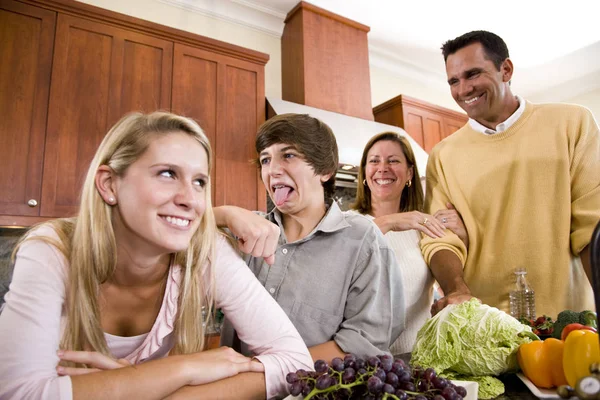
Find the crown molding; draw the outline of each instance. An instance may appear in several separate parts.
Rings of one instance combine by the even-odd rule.
[[[157,1],[192,12],[221,20],[246,27],[275,37],[280,38],[283,31],[286,14],[277,11],[263,6],[258,5],[246,0],[221,0],[217,1],[211,0],[157,0]]]

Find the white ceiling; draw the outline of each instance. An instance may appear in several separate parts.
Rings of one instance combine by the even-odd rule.
[[[371,27],[369,34],[370,62],[374,66],[421,81],[447,91],[444,63],[439,49],[443,42],[472,30],[489,30],[501,36],[507,43],[515,68],[513,79],[513,91],[526,97],[535,97],[536,101],[565,100],[600,88],[600,29],[597,24],[600,13],[600,0],[505,0],[501,2],[429,0],[414,1],[396,0],[309,0],[310,3]],[[162,0],[170,3],[253,28],[277,36],[282,35],[284,17],[300,0]]]

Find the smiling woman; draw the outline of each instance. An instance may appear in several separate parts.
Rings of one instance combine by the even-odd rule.
[[[216,392],[234,398],[274,397],[285,390],[285,375],[292,370],[311,367],[310,356],[298,333],[284,313],[254,277],[223,236],[217,233],[210,201],[210,183],[211,147],[206,137],[195,121],[172,114],[158,112],[147,115],[135,114],[126,116],[108,132],[89,167],[82,193],[78,217],[52,221],[33,229],[17,247],[14,275],[0,319],[0,398],[86,399],[123,398],[161,399],[170,396],[201,396]],[[208,309],[207,320],[216,306],[227,314],[255,355],[252,359],[227,348],[205,351],[202,308]]]
[[[434,279],[422,256],[419,245],[421,234],[433,237],[444,237],[446,229],[452,230],[461,236],[468,247],[468,238],[459,214],[453,209],[442,210],[434,215],[423,214],[423,191],[414,154],[409,142],[402,136],[394,132],[383,132],[371,138],[364,148],[359,170],[359,185],[354,209],[372,219],[383,233],[394,251],[398,266],[405,283],[404,290],[407,303],[407,321],[406,328],[391,347],[391,353],[396,354],[407,353],[411,351],[416,339],[417,332],[430,316],[430,308],[433,303],[433,289]]]
[[[116,236],[123,238],[120,243],[121,249],[150,247],[168,252],[180,251],[188,246],[192,235],[198,228],[206,207],[206,187],[208,183],[208,162],[205,149],[194,137],[182,132],[173,133],[152,139],[142,156],[123,173],[117,173],[107,165],[100,166],[96,178],[98,190],[103,197],[113,199],[119,206],[113,208],[113,227]]]

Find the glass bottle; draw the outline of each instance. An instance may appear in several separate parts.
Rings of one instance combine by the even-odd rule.
[[[524,318],[528,320],[535,320],[536,316],[535,309],[535,295],[534,291],[529,284],[527,280],[527,271],[523,268],[517,268],[514,273],[516,278],[515,288],[509,293],[510,309],[510,315],[518,319]]]

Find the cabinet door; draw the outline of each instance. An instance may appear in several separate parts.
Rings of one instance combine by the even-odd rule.
[[[264,121],[265,115],[264,80],[264,66],[251,63],[182,44],[175,44],[172,102],[172,111],[195,119],[205,131],[211,143],[215,157],[211,177],[213,184],[212,199],[214,205],[235,205],[253,210],[266,208],[266,195],[260,179],[257,167],[249,161],[255,157],[254,143],[257,127]]]
[[[131,111],[149,112],[159,109],[169,110],[172,72],[172,42],[77,17],[59,14],[57,25],[45,152],[41,215],[49,217],[69,216],[76,213],[81,187],[89,164],[98,146],[109,128],[124,114]]]
[[[424,128],[425,122],[419,110],[415,109],[411,109],[408,107],[403,107],[402,111],[404,115],[404,125],[401,127],[418,143],[420,147],[424,148]]]
[[[38,216],[41,188],[44,143],[46,132],[46,125],[56,13],[44,9],[7,0],[0,0],[0,52],[2,60],[0,79],[0,148],[2,152],[0,164],[0,215]]]
[[[406,105],[403,105],[403,109],[405,125],[404,128],[428,154],[434,146],[443,138],[442,135],[443,128],[442,127],[443,121],[441,116],[437,114],[424,109],[419,108]]]
[[[468,120],[468,117],[465,115],[463,119],[456,118],[444,117],[444,138],[452,134],[464,126]]]

